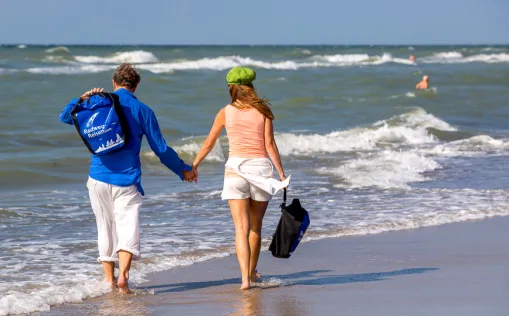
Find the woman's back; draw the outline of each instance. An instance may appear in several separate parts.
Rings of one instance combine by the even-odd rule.
[[[267,153],[265,147],[265,137],[264,133],[265,129],[265,117],[257,109],[253,108],[244,109],[240,110],[230,104],[225,107],[225,126],[229,141],[229,157],[254,158],[267,158]]]

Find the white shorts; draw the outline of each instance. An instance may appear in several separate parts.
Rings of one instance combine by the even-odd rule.
[[[270,201],[272,197],[271,193],[265,191],[249,182],[249,181],[239,175],[233,175],[231,176],[225,176],[223,190],[221,196],[223,200],[238,199],[244,199],[251,198],[252,200],[264,202]],[[253,174],[267,178],[272,178],[273,172],[273,167],[271,163],[268,159],[253,159],[247,161],[240,166],[242,173]]]
[[[142,203],[142,197],[135,184],[128,187],[122,187],[109,184],[89,178],[87,184],[91,203],[93,211],[96,217],[96,221],[98,234],[99,261],[114,262],[118,261],[117,251],[123,250],[132,253],[134,260],[140,260],[140,254],[139,213]]]
[[[272,196],[271,194],[253,185],[243,178],[239,176],[228,176],[230,177],[225,177],[224,182],[223,191],[221,196],[223,200],[239,199],[244,199],[251,198],[252,200],[264,202],[271,200]]]

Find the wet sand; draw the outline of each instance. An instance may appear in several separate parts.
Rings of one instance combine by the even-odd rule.
[[[358,236],[314,241],[301,244],[291,259],[275,259],[267,250],[261,253],[259,269],[264,281],[249,291],[240,291],[240,276],[236,256],[213,260],[149,275],[149,282],[135,286],[134,291],[138,294],[129,296],[112,293],[77,304],[69,304],[54,308],[49,312],[40,315],[231,315],[456,315],[509,315],[509,217],[499,217],[486,220],[467,222],[366,236]]]

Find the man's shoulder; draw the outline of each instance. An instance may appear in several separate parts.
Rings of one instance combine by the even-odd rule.
[[[124,106],[128,107],[135,111],[151,111],[150,107],[135,97],[130,95],[124,95],[120,94],[119,97],[120,103]]]

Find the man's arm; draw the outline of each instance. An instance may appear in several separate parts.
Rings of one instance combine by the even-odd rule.
[[[79,98],[74,98],[76,99],[71,100],[61,113],[60,116],[60,121],[62,122],[70,125],[74,125],[74,122],[73,122],[71,113],[73,109],[78,102]],[[84,93],[80,98],[84,101],[86,100],[90,97],[104,91],[104,89],[102,88],[94,88]]]
[[[71,100],[63,110],[60,115],[60,120],[61,122],[67,124],[72,125],[74,124],[72,118],[71,112],[77,103],[78,102],[78,98],[74,98],[76,99]]]
[[[189,165],[185,164],[183,160],[181,160],[176,152],[170,147],[166,143],[163,137],[157,120],[153,111],[148,106],[142,106],[140,109],[140,124],[152,150],[159,158],[161,162],[183,180],[184,180],[183,171],[191,171],[192,169]]]

